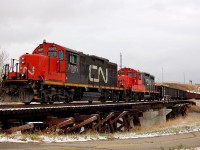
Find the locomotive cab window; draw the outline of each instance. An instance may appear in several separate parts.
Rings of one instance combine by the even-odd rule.
[[[56,57],[57,56],[56,52],[48,52],[48,56]]]
[[[73,54],[70,54],[70,59],[69,59],[71,64],[77,64],[77,56]]]
[[[124,71],[120,71],[120,75],[124,75]]]
[[[38,52],[43,52],[44,48],[43,50],[43,47],[39,47],[38,50]]]
[[[142,78],[142,75],[140,74],[138,74],[139,80],[143,79]]]
[[[132,76],[131,77],[133,76],[131,71],[128,71],[128,76]]]
[[[137,73],[135,71],[133,74],[134,79],[135,78],[137,77]]]
[[[39,47],[38,50],[38,54],[43,55],[44,55],[44,51],[43,47]]]
[[[62,50],[58,51],[58,58],[60,61],[64,60],[64,51],[63,50],[61,51]]]

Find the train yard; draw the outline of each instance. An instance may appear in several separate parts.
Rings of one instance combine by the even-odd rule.
[[[123,102],[118,103],[108,102],[103,104],[98,102],[94,103],[79,103],[75,102],[67,104],[39,105],[40,104],[23,105],[19,104],[13,105],[0,105],[0,120],[1,132],[8,133],[13,133],[17,131],[26,132],[38,132],[49,133],[56,132],[61,134],[76,133],[80,133],[88,131],[88,130],[102,132],[107,132],[128,131],[132,128],[136,126],[142,126],[144,120],[146,124],[152,125],[152,118],[159,118],[163,117],[167,119],[174,118],[181,115],[183,116],[187,114],[187,106],[196,104],[194,102],[187,100],[181,101],[164,101]],[[159,120],[155,119],[153,123],[160,123],[163,119]],[[145,115],[147,115],[150,121],[144,119]],[[171,111],[163,113],[166,109]],[[163,112],[161,113],[157,113],[155,112]],[[153,117],[149,116],[153,115]]]

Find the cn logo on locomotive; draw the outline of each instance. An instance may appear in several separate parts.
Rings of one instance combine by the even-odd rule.
[[[102,69],[102,67],[98,67],[94,65],[90,65],[89,68],[89,80],[92,82],[99,82],[100,80],[100,74],[101,74],[105,83],[109,82],[108,81],[108,72],[106,67],[106,78]],[[92,69],[93,70],[97,71],[98,75],[97,79],[96,77],[95,79],[92,73]]]
[[[33,65],[32,70],[32,71],[27,68],[28,67],[23,67],[23,73],[27,73],[26,72],[28,69],[28,73],[31,75],[34,75],[35,71],[35,67]]]

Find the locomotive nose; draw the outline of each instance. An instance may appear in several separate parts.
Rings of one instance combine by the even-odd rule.
[[[43,75],[44,75],[45,69],[45,65],[47,62],[46,56],[33,54],[25,54],[21,56],[20,59],[19,73],[21,74],[21,77],[25,79],[26,78],[28,79],[41,80]]]

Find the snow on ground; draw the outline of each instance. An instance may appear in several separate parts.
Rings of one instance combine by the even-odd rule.
[[[30,143],[36,142],[51,143],[68,142],[86,141],[97,140],[104,140],[109,139],[105,137],[107,136],[103,136],[99,135],[100,136],[94,135],[68,135],[34,135],[23,135],[18,133],[18,134],[7,135],[3,134],[0,135],[0,142],[10,142],[23,143],[27,143],[32,142]]]

